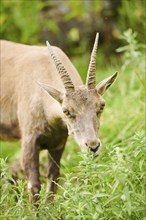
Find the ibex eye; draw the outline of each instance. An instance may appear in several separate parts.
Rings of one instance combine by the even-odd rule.
[[[102,103],[100,107],[101,112],[104,108],[105,106],[105,103]]]
[[[101,105],[102,108],[104,108],[105,104],[105,102],[102,102]]]
[[[76,115],[72,112],[68,111],[70,110],[64,109],[63,111],[66,116],[70,118],[75,119],[76,117]]]
[[[70,114],[69,110],[65,109],[63,109],[64,114],[68,116],[69,114],[70,116]]]

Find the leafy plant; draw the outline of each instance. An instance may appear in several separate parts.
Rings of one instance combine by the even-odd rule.
[[[146,46],[143,44],[138,42],[136,38],[137,37],[137,33],[132,31],[132,29],[128,29],[128,30],[124,32],[122,36],[120,37],[123,41],[127,43],[127,45],[125,46],[123,46],[117,49],[116,51],[120,53],[123,53],[123,60],[122,71],[129,67],[132,68],[133,72],[136,73],[140,80],[143,85],[144,85],[144,80],[145,62],[145,52]]]
[[[43,185],[40,193],[39,208],[37,209],[31,205],[27,199],[27,194],[24,190],[26,184],[19,180],[16,184],[11,178],[7,171],[6,165],[4,160],[1,160],[2,181],[1,188],[1,217],[5,218],[26,219],[61,219],[68,220],[73,219],[77,220],[100,219],[104,220],[109,219],[109,220],[118,219],[140,220],[146,218],[145,213],[145,157],[146,149],[144,132],[138,132],[134,137],[130,138],[124,142],[116,145],[106,145],[98,159],[93,157],[87,152],[83,154],[79,153],[77,157],[81,158],[79,164],[74,168],[73,172],[68,172],[59,180],[63,183],[61,185],[56,183],[59,187],[59,191],[55,198],[53,203],[45,204],[45,199],[46,195],[45,190],[45,185]],[[7,179],[11,179],[14,184],[12,186]]]

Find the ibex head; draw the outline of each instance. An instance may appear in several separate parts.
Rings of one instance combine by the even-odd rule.
[[[94,155],[98,154],[101,147],[101,143],[99,137],[100,117],[105,105],[105,102],[102,96],[104,93],[111,85],[115,80],[117,76],[117,73],[107,78],[102,81],[96,86],[96,54],[99,34],[97,32],[94,45],[91,55],[89,67],[87,76],[86,85],[79,86],[75,86],[72,81],[67,71],[61,62],[52,49],[49,43],[47,42],[48,49],[60,75],[65,88],[65,94],[49,86],[43,86],[46,91],[55,99],[60,103],[64,114],[69,133],[72,135],[83,150],[89,148]]]

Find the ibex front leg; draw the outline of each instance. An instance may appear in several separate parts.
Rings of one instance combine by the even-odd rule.
[[[24,169],[27,176],[28,182],[28,190],[30,193],[30,201],[34,203],[38,200],[38,194],[40,190],[41,186],[39,178],[39,151],[38,147],[36,143],[36,136],[32,136],[32,137],[25,136],[25,139],[23,136],[22,143],[22,164]]]
[[[64,145],[63,144],[62,148],[53,152],[49,152],[49,164],[48,181],[48,186],[47,190],[48,192],[48,196],[47,201],[52,200],[53,196],[54,193],[55,194],[57,190],[57,185],[54,183],[57,182],[58,178],[60,175],[60,160],[64,149]],[[51,192],[52,194],[50,194]]]

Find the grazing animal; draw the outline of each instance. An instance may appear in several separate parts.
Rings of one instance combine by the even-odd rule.
[[[59,167],[60,161],[68,135],[72,135],[80,146],[82,150],[89,148],[92,154],[97,155],[101,147],[101,143],[99,137],[99,126],[100,116],[104,108],[105,102],[102,96],[105,91],[114,81],[117,76],[117,73],[103,80],[96,87],[96,55],[98,40],[98,33],[97,33],[93,49],[91,55],[89,67],[87,76],[86,85],[83,84],[77,71],[69,59],[62,50],[56,47],[52,46],[47,42],[47,47],[33,46],[24,45],[2,40],[1,43],[1,92],[0,101],[1,107],[0,130],[0,138],[10,140],[21,139],[22,157],[21,161],[28,180],[28,189],[31,193],[31,200],[35,202],[37,200],[41,185],[39,178],[39,151],[42,149],[47,149],[50,155],[49,159],[48,180],[49,182],[48,191],[56,193],[56,186],[54,183],[59,176]]]

